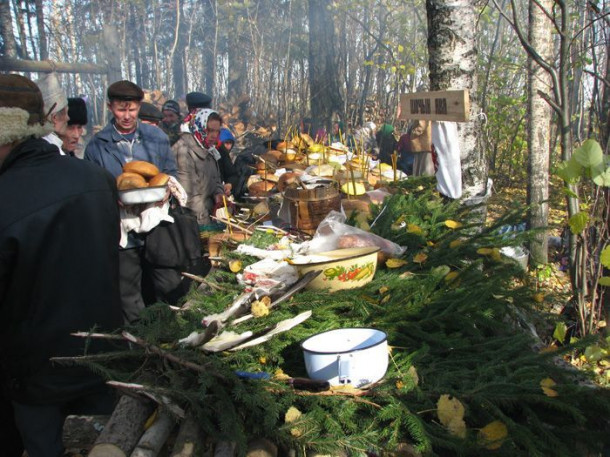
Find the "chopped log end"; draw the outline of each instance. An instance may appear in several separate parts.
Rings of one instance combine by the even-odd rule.
[[[278,449],[276,445],[267,439],[261,438],[249,442],[246,457],[278,457]]]
[[[106,443],[104,444],[99,444],[94,447],[88,455],[88,457],[127,457],[127,454],[124,452],[117,446],[113,444]]]

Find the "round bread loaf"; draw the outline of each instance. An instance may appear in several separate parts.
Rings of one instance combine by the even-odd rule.
[[[150,187],[163,186],[167,184],[170,178],[169,174],[163,173],[159,173],[156,175],[147,182]]]
[[[143,176],[148,179],[152,178],[161,172],[159,170],[154,164],[144,161],[133,161],[125,164],[123,167],[123,172],[130,172],[137,173]]]
[[[137,173],[125,172],[117,177],[117,188],[120,190],[126,190],[140,188],[148,187],[148,184],[145,178],[141,175]]]

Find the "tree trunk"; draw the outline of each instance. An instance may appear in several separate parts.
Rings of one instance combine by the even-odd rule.
[[[185,93],[185,72],[184,51],[186,44],[186,22],[184,17],[182,1],[176,0],[176,32],[175,45],[172,51],[173,55],[172,62],[173,66],[172,70],[174,90],[174,94],[180,95]]]
[[[323,127],[329,129],[333,113],[340,112],[343,105],[338,79],[338,71],[335,50],[335,39],[334,22],[331,9],[330,0],[309,0],[309,78],[311,115],[314,127],[314,134],[316,128]]]
[[[25,26],[24,13],[23,8],[19,7],[19,1],[16,1],[13,3],[14,7],[14,14],[15,14],[18,33],[19,39],[19,47],[20,51],[19,53],[20,57],[25,58],[29,58],[27,51],[27,43],[26,39]],[[27,9],[25,13],[27,16]]]
[[[205,52],[203,64],[203,84],[205,92],[212,97],[215,81],[215,73],[216,69],[215,62],[216,55],[215,51],[215,47],[217,31],[216,2],[213,0],[204,0],[204,16],[206,19],[205,33],[206,41],[204,45]]]
[[[470,121],[458,124],[458,129],[464,198],[485,194],[487,187],[487,179],[488,171],[486,158],[480,140],[481,122],[479,118],[479,105],[475,97],[477,86],[476,68],[477,64],[477,50],[475,45],[476,27],[479,19],[474,0],[425,0],[428,20],[428,46],[431,90],[468,89],[470,93]]]
[[[38,35],[38,39],[40,52],[40,59],[45,60],[49,58],[48,49],[47,38],[44,23],[44,19],[43,0],[35,0],[36,12],[36,18]]]
[[[240,21],[236,19],[236,30],[228,36],[229,43],[228,52],[228,99],[233,104],[243,95],[248,93],[247,83],[248,79],[247,62],[245,51],[251,46],[250,43],[246,43],[244,39],[247,35],[240,28]]]
[[[13,29],[11,12],[10,9],[10,0],[0,0],[0,31],[2,35],[3,47],[4,55],[10,57],[17,57],[17,47]]]
[[[551,79],[549,74],[529,57],[528,62],[528,108],[529,120],[527,128],[528,140],[528,175],[527,198],[529,207],[528,220],[530,228],[541,229],[548,225],[549,172],[551,108],[538,92],[550,93]],[[546,13],[551,11],[552,0],[541,0],[537,3],[531,2],[529,6],[529,42],[546,61],[552,61],[553,48],[552,37],[552,24]],[[548,263],[548,244],[547,235],[545,231],[536,234],[529,244],[531,265]]]

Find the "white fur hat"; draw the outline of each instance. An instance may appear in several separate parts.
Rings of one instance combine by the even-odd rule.
[[[37,83],[42,93],[44,101],[44,109],[46,114],[54,114],[60,111],[64,108],[68,106],[68,100],[65,92],[61,88],[56,73],[49,73],[41,76]]]

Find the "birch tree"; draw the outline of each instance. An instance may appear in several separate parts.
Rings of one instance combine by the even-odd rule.
[[[487,161],[480,140],[481,122],[479,118],[479,105],[475,97],[477,86],[477,49],[475,44],[477,16],[474,0],[427,0],[426,5],[428,28],[428,42],[430,81],[430,90],[468,89],[470,93],[470,121],[458,124],[458,129],[463,185],[463,193],[465,197],[485,194],[487,186]]]
[[[549,93],[551,85],[550,75],[531,58],[528,61],[528,109],[529,121],[527,125],[528,135],[528,181],[527,192],[529,209],[528,220],[530,228],[545,228],[548,224],[549,173],[551,108],[539,93]],[[541,0],[529,3],[529,41],[532,47],[544,60],[551,61],[553,57],[552,24],[547,14],[551,10],[552,0]],[[530,244],[530,261],[533,265],[538,264],[546,264],[548,260],[548,241],[546,231],[537,233]]]

